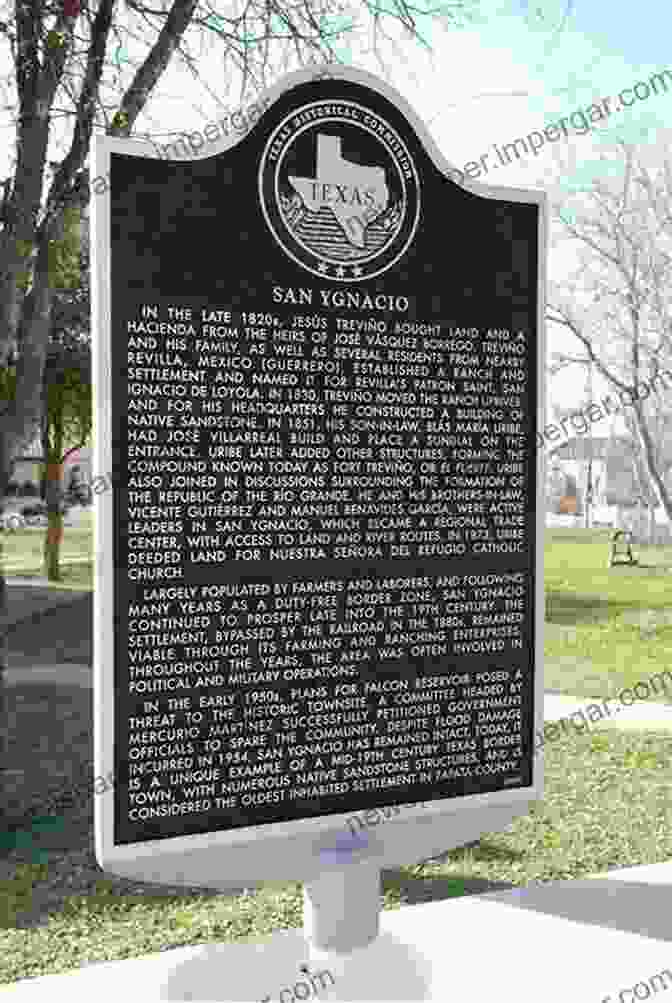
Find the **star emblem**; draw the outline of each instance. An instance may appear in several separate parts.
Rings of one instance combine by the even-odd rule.
[[[326,263],[324,262],[320,262],[318,266],[318,270],[320,273],[327,274],[328,272],[328,267]]]
[[[339,278],[343,278],[345,275],[345,270],[343,266],[339,266],[336,270],[336,274]]]
[[[354,266],[353,269],[353,275],[356,277],[360,276],[363,272],[363,269],[359,266]]]

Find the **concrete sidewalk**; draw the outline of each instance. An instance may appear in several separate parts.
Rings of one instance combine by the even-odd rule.
[[[46,578],[7,578],[8,602],[8,625],[12,627],[31,620],[37,621],[44,613],[54,608],[65,605],[70,605],[90,593],[84,591],[65,589],[58,589],[48,583]]]
[[[287,999],[283,987],[311,987],[299,968],[307,962],[311,972],[332,972],[335,980],[310,998],[335,1001],[467,1000],[481,1002],[511,998],[522,1003],[615,1003],[648,998],[672,986],[672,927],[669,905],[672,894],[672,862],[617,870],[579,880],[561,881],[410,906],[381,913],[380,935],[371,946],[351,956],[318,956],[310,952],[300,929],[284,930],[252,943],[214,943],[173,949],[135,959],[87,964],[66,974],[24,979],[10,986],[0,986],[0,1002],[41,1003],[52,998],[67,998],[70,1003],[90,1003],[91,997],[143,999],[144,1003],[167,1000],[248,1001]],[[626,706],[610,702],[610,716],[584,726],[672,730],[672,707],[649,701]],[[6,679],[9,685],[50,682],[92,688],[93,674],[89,664],[58,664],[9,668]],[[603,703],[600,698],[582,699],[547,692],[544,699],[544,720],[552,722]],[[48,609],[81,598],[80,592],[57,596],[50,590]],[[41,616],[38,596],[28,616]],[[292,993],[292,1000],[310,997]]]
[[[672,705],[649,701],[638,701],[631,705],[620,704],[617,700],[608,701],[608,716],[602,697],[580,698],[545,692],[544,699],[544,720],[558,720],[583,711],[585,717],[576,719],[577,730],[589,730],[604,727],[611,727],[627,730],[635,729],[672,730]],[[590,707],[600,709],[602,716],[592,724],[584,712]]]
[[[74,1003],[118,999],[153,1001],[265,1001],[308,999],[343,1001],[464,1001],[470,1003],[505,1000],[520,1003],[624,1003],[652,998],[661,989],[672,989],[672,935],[669,904],[672,893],[672,862],[612,871],[586,879],[555,882],[382,911],[379,936],[371,945],[350,955],[317,954],[308,947],[301,929],[286,929],[249,943],[212,943],[172,949],[134,959],[88,964],[65,974],[28,978],[0,990],[0,999],[20,1003],[39,1003],[58,998]],[[312,995],[310,989],[319,979],[320,990]],[[302,985],[301,995],[288,987]]]
[[[74,686],[91,689],[93,688],[93,671],[91,666],[69,663],[64,663],[50,666],[41,665],[32,667],[22,666],[14,667],[10,665],[5,674],[5,683],[9,686],[32,684],[52,684]]]

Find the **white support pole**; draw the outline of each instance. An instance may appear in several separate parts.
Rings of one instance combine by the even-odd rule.
[[[380,965],[374,964],[379,952],[376,947],[385,948],[378,939],[380,914],[380,866],[374,859],[351,856],[335,850],[332,866],[326,866],[317,878],[304,885],[304,934],[307,943],[309,962],[316,970],[311,977],[320,979],[320,998],[325,1001],[350,998],[347,987],[358,986],[360,991],[373,991],[380,978]]]
[[[357,861],[347,861],[325,869],[316,879],[304,885],[304,932],[309,945],[317,950],[344,954],[368,945],[378,936],[380,909],[380,867],[375,861],[366,859]]]

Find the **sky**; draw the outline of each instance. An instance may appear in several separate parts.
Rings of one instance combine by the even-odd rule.
[[[431,53],[396,32],[398,43],[381,45],[384,73],[370,50],[359,3],[345,0],[344,9],[355,26],[350,44],[338,48],[342,61],[383,76],[414,107],[448,161],[459,169],[489,151],[487,164],[499,164],[493,149],[553,123],[610,95],[614,104],[618,92],[672,66],[668,53],[672,24],[672,7],[667,0],[640,0],[635,6],[598,0],[480,0],[481,12],[472,24],[458,29],[428,16],[419,20],[420,31],[431,47]],[[478,179],[489,185],[543,189],[562,200],[614,165],[608,158],[599,159],[604,134],[653,147],[660,147],[672,122],[672,73],[667,88],[610,116],[609,122],[583,134],[569,127],[569,138],[543,144],[537,154],[494,167]],[[167,134],[198,129],[238,106],[238,80],[223,67],[221,44],[214,39],[198,57],[199,72],[207,87],[197,81],[182,60],[174,60],[159,82],[147,109],[137,121],[135,133],[170,138]],[[567,407],[580,406],[584,398],[585,368],[573,366],[549,380],[549,401]],[[576,258],[564,243],[549,252],[548,278],[560,282],[576,267]],[[133,69],[129,59],[142,57],[145,49],[131,41],[114,51],[122,82],[130,81]],[[549,349],[578,352],[578,342],[554,325],[547,326]],[[240,0],[213,0],[213,5],[222,16],[238,9]],[[0,167],[9,170],[11,149],[3,143]],[[594,373],[593,397],[608,388]],[[283,73],[270,70],[269,83],[275,83]],[[9,140],[13,133],[4,122],[1,135]],[[551,226],[551,242],[560,231]],[[196,51],[202,48],[192,34]]]

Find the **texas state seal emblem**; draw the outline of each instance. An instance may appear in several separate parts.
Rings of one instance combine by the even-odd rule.
[[[406,253],[414,237],[420,216],[420,186],[413,158],[399,134],[378,114],[349,100],[315,101],[291,113],[275,129],[264,148],[259,171],[259,192],[264,218],[275,240],[292,260],[318,277],[351,283],[371,279],[387,271]]]

